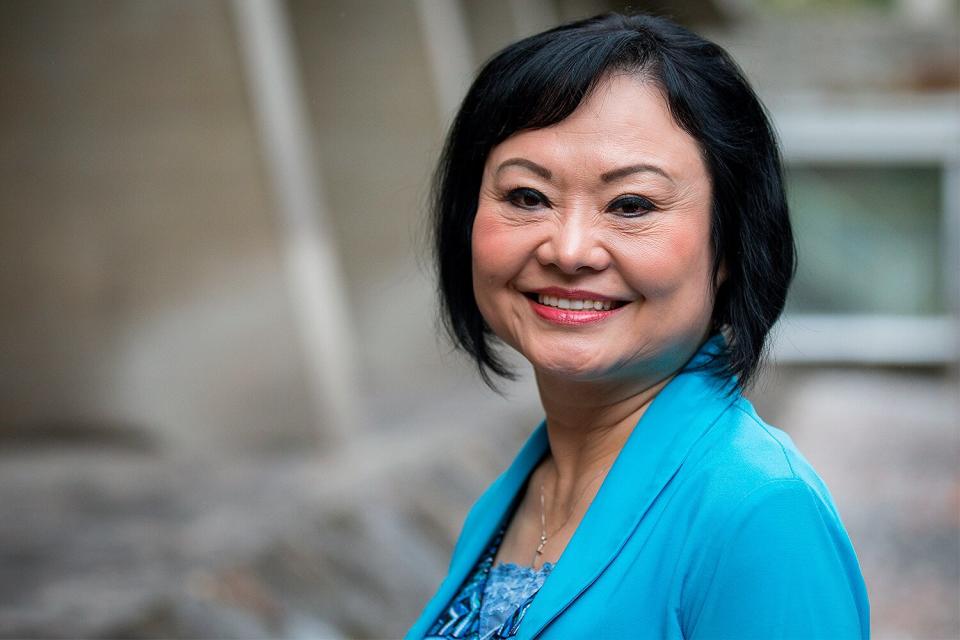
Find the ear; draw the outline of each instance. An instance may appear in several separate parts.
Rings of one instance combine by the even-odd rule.
[[[727,280],[728,274],[725,260],[722,260],[716,275],[715,284],[715,288],[717,289]]]

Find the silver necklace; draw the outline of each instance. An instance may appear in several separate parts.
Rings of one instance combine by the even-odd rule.
[[[543,554],[543,550],[551,536],[555,535],[565,527],[576,510],[576,506],[593,483],[608,471],[609,467],[596,476],[590,483],[587,484],[574,503],[574,508],[558,529],[548,536],[546,532],[544,487],[542,481],[540,484],[540,505],[541,527],[540,540],[533,560],[530,565],[535,565],[536,558]]]

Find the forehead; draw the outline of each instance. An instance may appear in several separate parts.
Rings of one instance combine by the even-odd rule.
[[[634,75],[623,73],[605,78],[571,115],[560,122],[545,128],[517,132],[492,149],[485,163],[488,170],[509,158],[517,156],[552,165],[551,170],[599,173],[629,164],[643,162],[656,163],[677,179],[705,177],[706,171],[697,142],[674,121],[666,101],[658,87]]]

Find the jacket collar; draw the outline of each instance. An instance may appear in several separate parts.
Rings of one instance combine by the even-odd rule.
[[[701,367],[723,347],[723,337],[716,335],[707,341],[683,368],[656,396],[631,433],[555,567],[527,611],[516,636],[518,640],[535,637],[594,581],[614,559],[636,529],[650,505],[680,467],[696,441],[706,433],[720,415],[737,397],[731,392],[735,379],[720,381]],[[549,449],[545,420],[543,420],[529,438],[512,464],[478,501],[467,522],[447,577],[409,636],[421,637],[460,587],[492,536],[510,515],[531,473]]]

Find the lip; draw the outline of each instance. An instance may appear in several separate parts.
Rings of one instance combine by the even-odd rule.
[[[528,297],[524,296],[538,316],[551,323],[568,326],[578,326],[600,322],[609,318],[624,308],[623,306],[607,310],[592,310],[588,311],[580,310],[567,310],[540,304],[539,302]],[[547,295],[560,295],[555,293],[549,293],[547,289],[542,292]],[[582,298],[598,300],[602,298]]]

